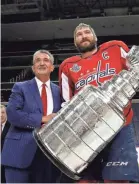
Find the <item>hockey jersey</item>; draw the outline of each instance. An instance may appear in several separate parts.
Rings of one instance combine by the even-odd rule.
[[[100,86],[103,82],[111,79],[114,75],[119,73],[120,71],[124,69],[128,69],[126,63],[126,56],[129,49],[125,43],[121,41],[119,41],[113,40],[115,41],[110,41],[103,44],[99,46],[97,52],[89,57],[85,58],[83,58],[80,56],[74,56],[64,60],[60,66],[59,73],[59,78],[60,86],[63,98],[66,102],[70,100],[72,96],[82,89],[85,85],[90,84],[94,85],[95,86]],[[131,108],[131,104],[126,108],[125,107],[124,112],[126,119],[126,124],[128,124],[132,121],[133,112]]]

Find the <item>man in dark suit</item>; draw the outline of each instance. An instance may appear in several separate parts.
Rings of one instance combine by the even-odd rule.
[[[0,106],[1,110],[1,150],[2,150],[4,142],[5,137],[9,129],[10,125],[8,121],[7,120],[6,107],[3,105]]]
[[[2,150],[5,138],[6,135],[9,129],[10,125],[8,121],[7,120],[6,107],[3,105],[0,106],[1,110],[1,152]],[[5,174],[4,167],[5,166],[1,165],[1,183],[5,183],[6,182],[5,178]]]
[[[7,183],[27,183],[34,182],[41,183],[43,182],[48,183],[52,183],[56,182],[57,177],[59,174],[59,170],[48,160],[37,146],[32,134],[34,129],[46,124],[54,117],[56,112],[60,109],[61,105],[61,99],[60,94],[59,87],[51,82],[50,81],[50,75],[54,68],[54,59],[51,53],[45,50],[38,50],[33,56],[33,64],[32,69],[35,75],[33,79],[28,81],[15,83],[8,104],[7,109],[8,121],[10,122],[11,126],[5,140],[2,153],[2,163],[5,167],[5,174]]]

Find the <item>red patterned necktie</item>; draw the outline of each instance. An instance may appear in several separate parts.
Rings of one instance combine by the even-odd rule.
[[[47,114],[47,97],[46,88],[46,84],[42,84],[42,89],[41,96],[43,108],[43,115],[46,116]]]

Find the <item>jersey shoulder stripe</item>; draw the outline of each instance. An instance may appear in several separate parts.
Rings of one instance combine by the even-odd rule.
[[[62,67],[69,63],[74,63],[80,61],[82,58],[79,56],[73,56],[71,57],[70,57],[66,59],[61,63],[60,67]]]
[[[100,51],[104,50],[110,47],[116,46],[121,47],[127,52],[129,51],[129,49],[127,45],[122,41],[116,40],[112,40],[107,42],[106,42],[101,45],[100,44],[99,50],[100,48]]]

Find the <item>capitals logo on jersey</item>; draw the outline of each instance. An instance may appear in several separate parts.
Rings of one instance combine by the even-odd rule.
[[[101,70],[101,62],[103,61],[99,60],[98,63],[96,70],[96,72],[94,73],[92,73],[85,78],[84,79],[80,79],[75,85],[75,89],[78,90],[84,86],[92,82],[92,81],[96,81],[96,82],[99,86],[101,85],[100,78],[105,78],[103,77],[111,76],[115,74],[116,74],[116,69],[114,68],[110,68],[110,64],[108,63],[107,62],[104,70]]]

